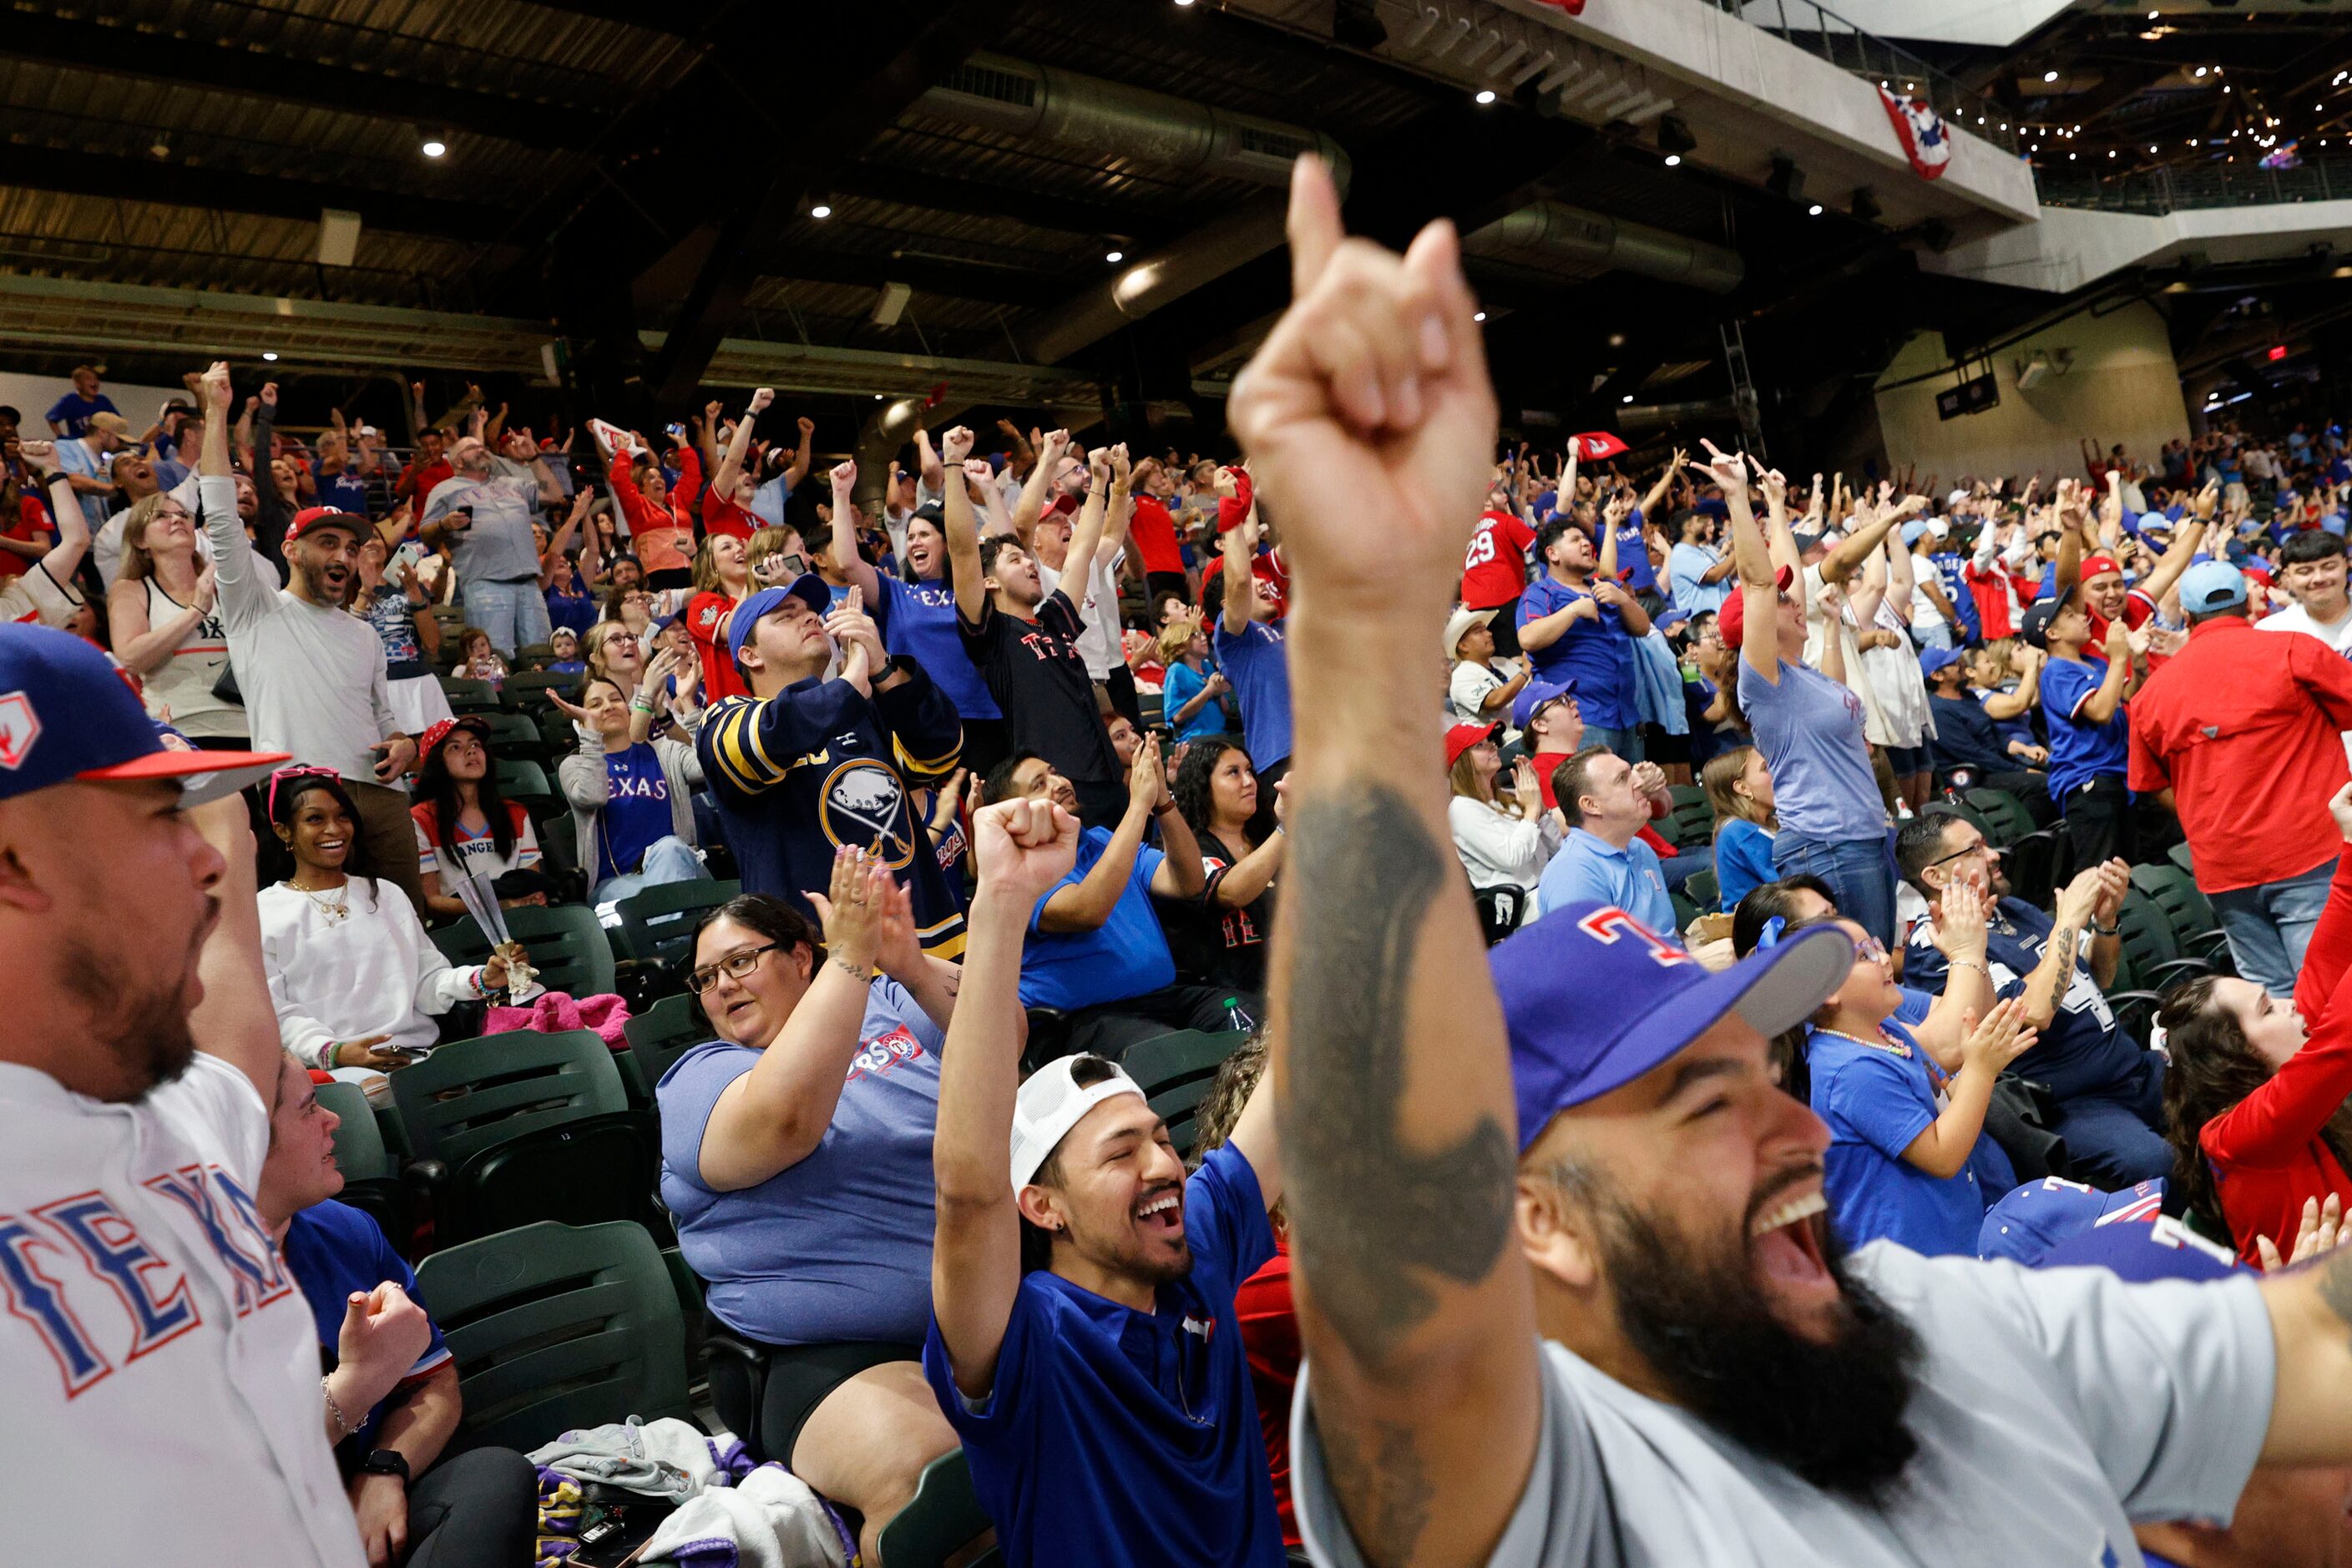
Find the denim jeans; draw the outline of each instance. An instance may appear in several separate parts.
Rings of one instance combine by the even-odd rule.
[[[477,580],[461,584],[461,601],[468,624],[486,631],[495,649],[510,658],[519,647],[549,641],[552,633],[544,596],[535,579],[509,581]]]
[[[1806,873],[1819,878],[1830,887],[1840,913],[1855,921],[1892,950],[1895,915],[1895,875],[1887,844],[1884,838],[1830,841],[1811,838],[1784,827],[1773,840],[1772,858],[1775,871],[1781,879]]]
[[[1641,732],[1638,726],[1621,729],[1614,729],[1588,725],[1583,732],[1582,748],[1605,747],[1621,759],[1630,763],[1636,763],[1645,760]]]
[[[710,879],[710,874],[692,847],[675,836],[666,836],[647,847],[637,871],[603,879],[594,886],[592,901],[600,904],[624,900],[651,886],[696,879]]]
[[[2263,986],[2272,996],[2291,999],[2311,935],[2325,905],[2336,864],[2332,860],[2305,874],[2208,896],[2224,931],[2238,974]]]

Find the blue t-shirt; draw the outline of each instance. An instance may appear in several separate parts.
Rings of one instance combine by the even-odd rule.
[[[1657,588],[1656,574],[1651,559],[1643,530],[1643,516],[1641,507],[1635,506],[1616,528],[1617,564],[1622,584],[1633,592],[1654,591]]]
[[[1292,752],[1292,725],[1289,685],[1282,630],[1276,623],[1252,622],[1239,637],[1227,632],[1221,617],[1215,626],[1212,646],[1242,706],[1244,747],[1254,766],[1260,773],[1287,761]]]
[[[885,573],[879,576],[884,602],[881,615],[887,652],[912,658],[952,702],[960,718],[988,721],[1001,720],[1002,712],[966,651],[957,629],[952,584],[943,579],[911,584]]]
[[[1738,699],[1773,778],[1777,816],[1782,830],[1825,842],[1883,839],[1886,831],[1885,812],[1869,758],[1863,701],[1851,689],[1806,665],[1780,662],[1777,685],[1759,675],[1742,656],[1738,658]]]
[[[1713,858],[1720,895],[1718,908],[1725,911],[1734,910],[1742,898],[1758,886],[1780,879],[1772,860],[1773,833],[1744,818],[1729,818],[1715,839]]]
[[[370,515],[369,495],[365,482],[346,469],[331,475],[317,472],[314,465],[312,475],[316,489],[316,503],[363,518]]]
[[[1640,721],[1632,640],[1618,609],[1603,605],[1597,621],[1580,617],[1550,647],[1529,652],[1538,675],[1549,682],[1576,679],[1578,706],[1587,726],[1615,730],[1634,728]],[[1564,584],[1548,574],[1531,579],[1520,598],[1517,626],[1521,628],[1591,595],[1587,590]]]
[[[1738,585],[1736,575],[1728,575],[1711,584],[1702,581],[1706,574],[1719,565],[1723,558],[1719,552],[1700,544],[1682,542],[1674,545],[1668,555],[1668,572],[1674,605],[1692,615],[1709,610],[1718,610]]]
[[[717,1040],[696,1047],[674,1062],[655,1090],[662,1139],[661,1200],[676,1219],[683,1258],[704,1282],[709,1310],[733,1331],[771,1345],[882,1341],[919,1344],[930,1311],[929,1270],[935,1215],[932,1161],[943,1034],[908,992],[887,977],[875,979],[833,1118],[813,1152],[756,1186],[721,1193],[703,1184],[698,1154],[711,1113],[723,1090],[759,1062],[761,1051]]]
[[[1936,1121],[1940,1110],[1927,1055],[1901,1023],[1889,1019],[1882,1028],[1896,1044],[1890,1047],[1808,1026],[1807,1047],[1812,1108],[1829,1126],[1832,1141],[1824,1159],[1824,1184],[1837,1233],[1850,1249],[1885,1238],[1924,1255],[1974,1255],[1984,1211],[2017,1184],[2007,1156],[1980,1131],[1964,1169],[1949,1178],[1937,1178],[1903,1158],[1903,1152]]]
[[[2126,776],[2127,770],[2128,725],[2126,706],[2119,701],[2110,718],[2101,725],[2079,721],[2074,716],[2080,704],[2101,686],[2106,671],[2104,663],[2052,658],[2042,674],[2041,695],[2049,730],[2048,788],[2053,798],[2063,807],[2069,794],[2101,775]]]
[[[64,435],[61,438],[79,438],[87,434],[89,418],[98,413],[120,413],[115,405],[102,393],[94,398],[85,398],[76,391],[69,390],[48,408],[46,419],[63,427]]]
[[[349,1297],[390,1280],[415,1298],[417,1282],[408,1264],[392,1246],[373,1216],[358,1209],[329,1199],[294,1215],[280,1249],[313,1314],[327,1368],[335,1365]],[[432,1323],[428,1345],[403,1380],[404,1384],[427,1375],[453,1358],[437,1323]],[[385,1402],[381,1401],[360,1418],[357,1435],[346,1439],[363,1452],[371,1447],[384,1413]]]
[[[1163,684],[1162,710],[1178,742],[1224,732],[1228,721],[1223,699],[1213,699],[1204,702],[1192,718],[1177,724],[1175,715],[1202,690],[1208,678],[1206,670],[1198,672],[1181,661],[1167,666]]]
[[[1286,1561],[1249,1368],[1233,1303],[1237,1286],[1275,1255],[1257,1175],[1241,1151],[1230,1143],[1212,1152],[1186,1184],[1182,1213],[1193,1267],[1186,1277],[1160,1285],[1154,1312],[1138,1312],[1042,1269],[1024,1276],[1008,1320],[988,1396],[968,1403],[955,1384],[935,1318],[924,1343],[923,1366],[943,1413],[962,1440],[976,1490],[1011,1568],[1172,1564],[1279,1568]]]
[[[1150,885],[1165,855],[1149,845],[1139,847],[1127,883],[1103,926],[1088,931],[1047,933],[1038,925],[1046,902],[1063,888],[1076,885],[1100,861],[1113,837],[1111,830],[1095,826],[1081,834],[1075,867],[1033,910],[1019,988],[1022,1005],[1066,1010],[1122,1000],[1173,984],[1176,976],[1172,954],[1150,900]]]
[[[1658,856],[1645,842],[1636,837],[1621,851],[1580,826],[1570,829],[1566,839],[1541,873],[1535,900],[1538,916],[1575,901],[1598,901],[1623,909],[1655,932],[1673,940],[1678,929]]]
[[[1956,552],[1937,552],[1928,558],[1935,566],[1944,592],[1957,612],[1967,634],[1964,641],[1973,641],[1981,637],[1980,613],[1965,576],[1967,558]]]
[[[2121,1029],[2109,1005],[2090,973],[2085,952],[2078,952],[2075,970],[2060,995],[2050,1024],[2041,1029],[2035,1045],[2012,1063],[2010,1069],[2029,1079],[2048,1084],[2059,1100],[2094,1095],[2135,1100],[2156,1059]],[[1988,923],[1987,968],[1998,998],[2022,996],[2028,976],[2039,966],[2053,923],[2051,916],[2016,898],[2003,898]],[[1914,930],[1906,950],[1905,973],[1910,984],[1940,994],[1948,977],[1948,960],[1933,943],[1931,927],[1924,921]]]
[[[598,861],[591,875],[593,882],[636,871],[647,848],[657,840],[675,832],[667,780],[656,750],[649,742],[639,742],[623,751],[606,754],[608,801],[602,815]]]

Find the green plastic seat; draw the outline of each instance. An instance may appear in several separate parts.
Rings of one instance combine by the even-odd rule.
[[[1704,912],[1715,911],[1720,907],[1721,894],[1717,872],[1710,868],[1694,873],[1684,881],[1683,888],[1687,898]]]
[[[583,679],[580,675],[532,669],[511,671],[501,685],[502,704],[509,710],[520,712],[544,707],[562,717],[544,695],[551,690],[568,696]]]
[[[688,1384],[684,1317],[677,1293],[654,1237],[643,1226],[624,1221],[580,1226],[541,1222],[438,1251],[417,1266],[418,1293],[441,1328],[458,1367],[465,1415],[453,1447],[503,1447],[528,1453],[568,1429],[670,1415],[694,1422]]]
[[[528,715],[502,710],[478,715],[486,731],[486,742],[496,756],[502,759],[511,757],[539,764],[547,749],[537,722]]]
[[[717,1037],[691,995],[677,994],[663,997],[645,1013],[628,1019],[624,1026],[632,1057],[636,1058],[650,1092],[688,1049]]]
[[[2159,993],[2184,979],[2212,973],[2215,966],[2209,961],[2183,953],[2166,911],[2137,886],[2127,891],[2117,916],[2121,946],[2130,962],[2136,989],[2143,988]]]
[[[418,1158],[439,1160],[454,1168],[483,1151],[523,1133],[627,1108],[624,1089],[609,1047],[591,1029],[548,1033],[522,1030],[453,1042],[436,1049],[428,1058],[391,1074],[393,1091]]]
[[[458,714],[496,712],[500,707],[498,690],[488,681],[443,675],[437,679],[453,712]]]
[[[334,1136],[334,1163],[348,1183],[396,1177],[397,1163],[385,1143],[373,1110],[358,1084],[340,1080],[316,1085],[317,1103],[334,1113],[341,1123]]]
[[[1213,1082],[1224,1063],[1249,1037],[1245,1032],[1214,1032],[1185,1030],[1138,1042],[1121,1058],[1120,1067],[1143,1089],[1147,1099],[1198,1079]]]
[[[1997,848],[2006,849],[2036,830],[2032,816],[2021,800],[2006,791],[1986,787],[1967,790],[1964,799],[1979,815],[1988,841]]]
[[[960,1448],[934,1460],[923,1469],[915,1496],[884,1528],[878,1542],[882,1559],[893,1568],[939,1568],[992,1526],[976,1498],[964,1452]],[[971,1568],[993,1568],[1003,1562],[1000,1552],[992,1547],[971,1562]]]
[[[1677,848],[1710,843],[1713,832],[1714,814],[1702,788],[1696,785],[1674,785],[1669,787],[1674,807],[1668,816],[1654,824],[1659,833]]]
[[[2135,865],[2130,871],[2132,884],[2165,912],[2183,955],[2219,962],[2228,958],[2227,941],[2217,914],[2188,872],[2169,863]]]
[[[2194,872],[2193,859],[2188,844],[2184,841],[2172,847],[2168,852],[2168,859],[2175,866],[2193,878]]]
[[[583,905],[557,905],[542,908],[523,905],[502,911],[510,934],[527,949],[541,984],[579,997],[614,992],[616,968],[610,944],[593,910]],[[470,916],[429,933],[437,947],[456,964],[479,964],[487,960],[493,945]]]
[[[618,902],[621,944],[626,957],[670,966],[687,954],[700,916],[741,893],[741,883],[736,879],[698,879],[652,886]]]

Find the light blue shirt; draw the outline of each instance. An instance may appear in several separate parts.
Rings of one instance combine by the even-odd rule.
[[[1571,827],[1560,848],[1544,870],[1537,889],[1537,915],[1581,900],[1604,902],[1623,909],[1660,935],[1679,941],[1677,925],[1657,854],[1638,837],[1620,850],[1581,827]]]
[[[1672,600],[1675,607],[1694,616],[1706,611],[1718,611],[1737,584],[1735,574],[1710,584],[1700,580],[1723,561],[1720,553],[1709,547],[1679,542],[1672,548],[1667,561]]]

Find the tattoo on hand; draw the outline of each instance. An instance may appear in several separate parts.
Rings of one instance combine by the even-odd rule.
[[[1423,923],[1452,865],[1402,797],[1385,788],[1356,785],[1293,808],[1295,878],[1317,895],[1300,907],[1288,979],[1289,1066],[1276,1110],[1301,1268],[1318,1305],[1355,1356],[1378,1364],[1433,1313],[1437,1301],[1423,1270],[1467,1285],[1489,1274],[1507,1240],[1513,1197],[1514,1149],[1506,1131],[1488,1116],[1448,1147],[1425,1154],[1406,1145],[1399,1127],[1407,1089],[1406,1037],[1408,994]]]

